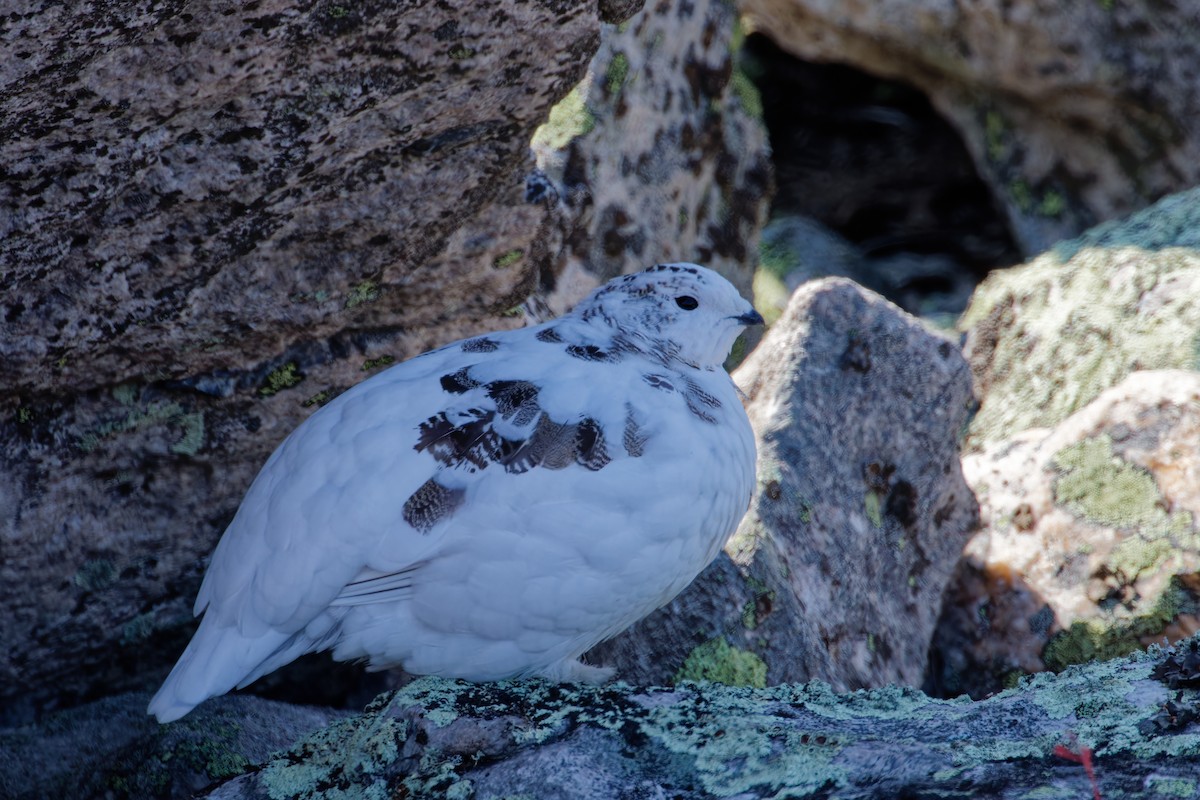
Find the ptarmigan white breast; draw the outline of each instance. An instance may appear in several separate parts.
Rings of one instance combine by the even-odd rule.
[[[162,722],[178,719],[202,701],[248,683],[306,653],[331,649],[336,660],[365,659],[375,669],[399,666],[412,673],[483,680],[538,676],[554,680],[601,681],[612,672],[580,663],[583,652],[671,600],[714,558],[748,507],[754,482],[755,448],[746,413],[722,364],[741,329],[763,320],[716,272],[691,264],[663,264],[603,285],[567,315],[543,325],[464,340],[397,365],[342,394],[300,425],[267,460],[215,551],[194,607],[203,617],[199,629],[148,709]]]

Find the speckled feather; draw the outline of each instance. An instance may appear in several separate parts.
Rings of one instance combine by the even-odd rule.
[[[216,549],[195,605],[202,625],[148,709],[162,721],[177,719],[205,699],[246,684],[307,652],[331,649],[336,659],[367,659],[373,669],[401,666],[411,673],[488,680],[535,675],[558,680],[604,680],[611,671],[583,665],[579,655],[675,597],[715,556],[748,507],[754,480],[755,443],[736,390],[721,365],[738,333],[761,319],[727,281],[701,266],[664,264],[602,286],[568,315],[544,325],[457,342],[389,369],[336,398],[296,429],[266,462]]]

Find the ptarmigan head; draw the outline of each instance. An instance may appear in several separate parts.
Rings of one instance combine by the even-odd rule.
[[[573,313],[586,322],[611,328],[613,337],[640,349],[667,354],[697,368],[710,369],[718,367],[725,361],[735,340],[745,327],[763,323],[763,318],[727,280],[713,270],[692,263],[671,263],[658,265],[609,283],[595,291],[575,308]]]

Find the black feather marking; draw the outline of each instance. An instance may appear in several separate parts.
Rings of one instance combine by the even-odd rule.
[[[645,444],[648,437],[644,434],[635,417],[633,409],[627,402],[626,407],[626,418],[623,436],[623,445],[627,454],[632,457],[641,457],[644,453]]]
[[[561,343],[563,340],[560,334],[553,328],[547,328],[537,332],[535,339],[544,343]]]
[[[427,451],[441,464],[448,467],[464,466],[470,469],[484,469],[506,450],[505,440],[492,429],[493,412],[480,409],[469,409],[467,419],[457,424],[450,421],[443,411],[421,423],[418,429],[418,442],[413,448],[419,452]]]
[[[488,353],[493,352],[499,348],[499,343],[487,337],[480,337],[462,342],[461,348],[463,352],[472,353]]]
[[[498,414],[506,420],[511,419],[515,425],[522,426],[530,424],[537,416],[540,411],[538,400],[539,387],[529,381],[500,380],[487,384],[487,392],[489,397],[496,401]]]
[[[693,415],[704,421],[715,425],[718,419],[696,403],[695,399],[690,394],[686,398],[687,408]]]
[[[703,390],[697,383],[689,379],[686,383],[686,394],[690,401],[694,400],[700,404],[713,408],[721,408],[722,404],[719,399]]]
[[[428,534],[437,523],[455,512],[462,503],[465,493],[463,489],[450,489],[440,484],[434,479],[430,479],[420,486],[406,501],[403,508],[403,517],[410,526],[424,534]]]
[[[593,418],[586,418],[579,423],[576,429],[576,462],[590,470],[597,471],[610,463],[611,459],[606,449],[603,432],[598,423]]]
[[[594,345],[575,345],[574,344],[566,346],[566,352],[573,357],[589,361],[600,362],[611,362],[619,360],[619,356],[613,353],[604,350]]]
[[[443,375],[440,380],[441,386],[446,392],[454,394],[462,394],[481,385],[481,384],[470,377],[468,373],[468,368],[463,368],[454,373]]]
[[[575,425],[557,423],[550,419],[548,415],[543,414],[538,420],[533,433],[503,462],[506,472],[520,474],[536,467],[552,469],[562,469],[575,462]]]
[[[651,373],[642,375],[643,380],[649,385],[654,388],[669,392],[673,392],[675,389],[674,385],[664,376]]]

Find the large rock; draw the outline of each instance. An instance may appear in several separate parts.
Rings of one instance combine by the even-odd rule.
[[[1127,219],[1101,225],[1072,241],[1064,242],[1022,267],[995,272],[979,287],[959,324],[967,334],[966,350],[982,406],[971,425],[970,440],[976,444],[1006,438],[1028,428],[1054,426],[1136,369],[1200,369],[1200,188],[1167,198]]]
[[[753,87],[735,69],[737,12],[724,0],[671,0],[651,3],[621,26],[605,29],[602,43],[583,82],[557,109],[534,143],[539,162],[557,194],[558,228],[565,245],[551,270],[543,273],[539,295],[553,314],[562,313],[598,284],[651,263],[682,261],[700,262],[726,275],[747,297],[757,259],[759,232],[767,218],[772,180],[770,152]]]
[[[270,743],[298,735],[320,719],[314,712],[246,698],[219,698],[199,709],[195,726],[187,719],[151,730],[141,712],[148,695],[127,695],[50,718],[38,727],[0,732],[0,790],[15,800],[69,796],[78,800],[191,796],[195,786],[212,783],[197,796],[213,798],[480,798],[677,798],[705,800],[716,797],[993,797],[1015,800],[1032,796],[1133,798],[1194,797],[1200,762],[1200,641],[1035,679],[984,702],[933,700],[914,690],[895,687],[838,694],[821,682],[753,690],[699,682],[672,687],[578,687],[533,681],[478,684],[424,678],[372,702],[361,715],[333,718],[283,751],[269,752]]]
[[[1200,629],[1200,387],[1200,372],[1139,370],[1052,429],[1032,429],[964,457],[964,473],[979,498],[984,527],[969,543],[939,626],[931,688],[950,695],[965,691],[980,697],[1020,675],[1125,654],[1154,642],[1184,638]]]
[[[1200,184],[1200,19],[1191,3],[1099,2],[1057,4],[1022,0],[946,3],[927,0],[887,0],[847,3],[840,0],[739,0],[752,28],[767,34],[784,49],[806,60],[842,63],[920,88],[960,132],[981,174],[1005,210],[1018,243],[1029,256],[1095,223],[1131,212],[1166,194]]]
[[[745,520],[718,560],[673,602],[591,653],[595,662],[617,665],[620,678],[643,685],[702,675],[754,685],[820,678],[841,689],[895,684],[920,685],[944,590],[977,519],[977,506],[961,472],[957,448],[972,402],[969,370],[958,348],[881,298],[844,279],[828,279],[800,286],[783,316],[734,376],[745,390],[759,448],[758,487]]]
[[[1196,495],[1200,404],[1200,189],[1168,198],[1124,221],[1105,224],[1019,268],[995,273],[979,288],[962,322],[981,407],[971,426],[965,472],[981,503],[982,531],[971,543],[951,589],[939,628],[928,688],[943,693],[995,691],[1016,675],[1096,657],[1110,657],[1163,638],[1176,639],[1195,630],[1200,592],[1200,496]]]
[[[462,4],[299,4],[267,0],[258,3],[188,2],[159,7],[21,2],[5,13],[5,56],[0,63],[0,258],[5,267],[0,319],[0,541],[0,713],[141,685],[179,652],[205,558],[258,467],[284,436],[323,401],[383,365],[468,332],[521,324],[510,313],[531,291],[552,257],[554,222],[547,204],[524,202],[530,137],[554,104],[581,80],[599,43],[601,24],[593,0],[502,1]]]

